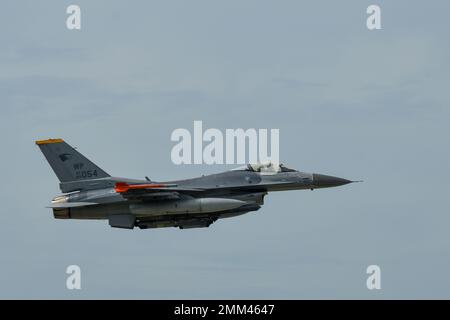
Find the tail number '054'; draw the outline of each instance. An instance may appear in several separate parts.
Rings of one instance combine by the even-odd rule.
[[[80,179],[87,178],[98,177],[97,170],[87,170],[85,171],[76,171],[76,179]]]
[[[218,314],[221,315],[237,315],[252,314],[256,315],[261,314],[272,314],[273,308],[274,310],[274,305],[219,305],[219,310]]]

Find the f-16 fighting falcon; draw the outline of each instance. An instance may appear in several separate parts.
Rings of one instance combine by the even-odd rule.
[[[166,227],[177,227],[181,229],[207,227],[219,219],[236,216],[260,209],[267,192],[303,189],[311,189],[341,186],[353,182],[346,179],[314,173],[306,173],[288,168],[281,164],[265,163],[251,164],[225,172],[184,180],[165,182],[150,181],[146,176],[146,180],[140,180],[112,177],[61,139],[35,141],[60,181],[60,188],[63,194],[54,198],[50,206],[53,210],[54,217],[58,219],[106,219],[111,227],[131,229],[138,227],[142,229]]]

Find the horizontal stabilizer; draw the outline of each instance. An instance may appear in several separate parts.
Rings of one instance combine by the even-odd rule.
[[[68,208],[79,207],[95,205],[98,203],[86,202],[67,202],[65,203],[53,203],[49,206],[46,208]]]

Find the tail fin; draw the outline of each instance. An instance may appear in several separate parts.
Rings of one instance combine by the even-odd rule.
[[[87,180],[110,177],[107,173],[97,166],[68,144],[61,139],[51,139],[45,140],[36,141],[36,143],[46,158],[59,180],[63,183],[82,180]]]

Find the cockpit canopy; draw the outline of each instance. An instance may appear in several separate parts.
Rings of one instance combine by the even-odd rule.
[[[233,169],[235,171],[247,171],[272,174],[274,173],[285,172],[295,172],[298,170],[291,169],[287,167],[282,164],[276,164],[271,162],[267,162],[265,163],[248,164],[245,166],[243,166]]]

